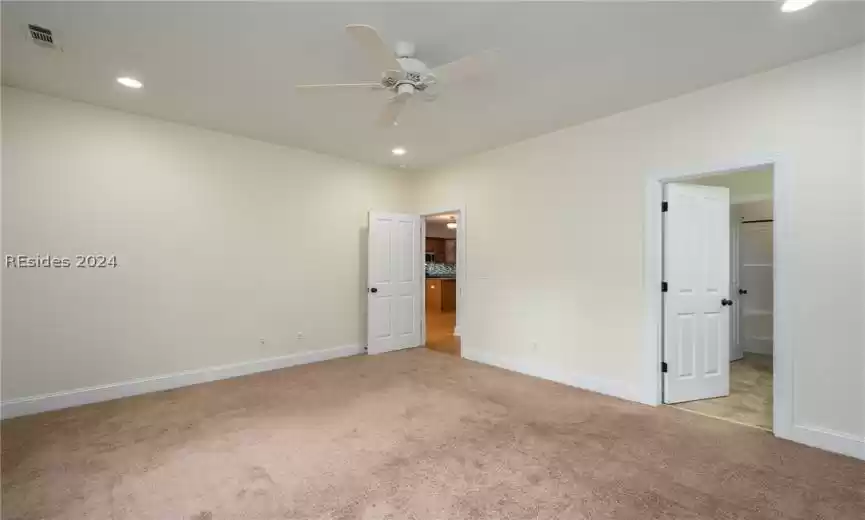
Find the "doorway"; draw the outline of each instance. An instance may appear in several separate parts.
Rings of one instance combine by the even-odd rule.
[[[773,427],[774,339],[774,238],[773,167],[769,165],[664,183],[665,203],[662,227],[663,317],[662,340],[663,402],[679,409],[771,431]]]
[[[381,354],[403,349],[427,346],[428,328],[431,334],[431,346],[449,354],[461,356],[460,328],[464,294],[465,268],[465,208],[422,215],[370,211],[368,215],[366,301],[367,326],[365,351],[369,354]],[[440,245],[431,244],[428,252],[426,241],[427,220],[441,225],[450,232]],[[430,311],[438,309],[427,318],[428,298]],[[433,286],[426,286],[428,278]],[[454,233],[456,238],[449,242]]]
[[[460,356],[460,338],[457,333],[458,279],[458,236],[460,224],[460,212],[446,212],[424,216],[423,230],[424,236],[422,243],[424,247],[424,346],[433,351]]]

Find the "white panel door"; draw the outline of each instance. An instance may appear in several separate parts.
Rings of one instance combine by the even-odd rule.
[[[665,189],[668,208],[664,220],[664,275],[669,289],[664,295],[664,360],[668,366],[664,376],[664,402],[673,403],[719,397],[729,395],[730,331],[730,225],[729,192],[727,188],[680,184],[668,184]]]
[[[368,262],[368,353],[375,354],[413,347],[421,344],[420,322],[423,285],[423,263],[420,258],[421,220],[419,215],[396,214],[369,212]]]

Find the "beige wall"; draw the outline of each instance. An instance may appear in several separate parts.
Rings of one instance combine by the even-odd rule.
[[[650,385],[644,363],[645,290],[642,279],[646,177],[671,173],[712,171],[720,165],[782,156],[788,167],[789,233],[794,237],[784,282],[805,298],[789,308],[790,351],[794,357],[794,420],[802,435],[865,450],[865,327],[865,247],[863,166],[865,49],[862,45],[498,149],[417,177],[420,212],[442,207],[466,207],[466,282],[462,328],[463,350],[467,357],[504,365],[525,372],[568,380],[574,384],[635,399],[644,398]],[[500,256],[514,234],[522,237],[523,246],[512,255]],[[530,217],[500,226],[516,209]]]
[[[773,197],[773,172],[771,166],[721,175],[711,176],[685,181],[686,183],[702,185],[727,187],[730,191],[730,199],[732,204],[769,199]]]
[[[795,370],[794,420],[810,432],[861,443],[865,437],[865,211],[863,106],[865,47],[859,46],[523,142],[417,175],[408,187],[405,176],[305,152],[3,88],[3,253],[72,255],[93,252],[117,254],[120,268],[101,272],[85,270],[3,270],[3,399],[17,398],[363,342],[366,214],[368,209],[432,212],[444,207],[465,207],[466,252],[462,329],[465,356],[544,376],[563,376],[573,384],[634,399],[644,398],[647,385],[643,356],[644,293],[643,272],[644,206],[647,176],[665,172],[697,172],[746,158],[782,157],[789,168],[789,233],[795,237],[785,280],[808,297],[790,308],[790,344]],[[521,236],[521,248],[510,249],[513,236]],[[510,219],[515,208],[531,218]]]
[[[768,200],[735,204],[734,208],[730,208],[740,217],[741,220],[758,220],[773,219],[773,200]]]
[[[311,153],[6,88],[2,90],[3,172],[2,228],[4,253],[71,255],[97,252],[117,255],[118,268],[103,270],[59,269],[3,269],[3,401],[33,396],[334,347],[365,344],[365,229],[368,210],[411,211],[405,173],[395,173]]]

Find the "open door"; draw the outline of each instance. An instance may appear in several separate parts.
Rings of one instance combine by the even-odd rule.
[[[665,186],[668,207],[664,220],[664,275],[668,290],[664,295],[664,360],[667,370],[664,374],[664,403],[673,403],[712,398],[729,395],[730,331],[730,309],[733,303],[730,297],[730,219],[729,192],[727,188],[672,183]]]
[[[423,282],[422,269],[423,264],[420,259],[421,219],[419,215],[398,214],[369,212],[368,260],[368,354],[375,354],[419,346],[421,342],[420,322],[421,318]]]

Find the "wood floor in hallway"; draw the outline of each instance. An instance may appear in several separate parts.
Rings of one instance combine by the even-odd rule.
[[[714,417],[725,419],[771,431],[773,414],[773,360],[772,356],[746,353],[744,359],[731,362],[730,373],[730,395],[726,397],[688,402],[675,405],[676,407]]]
[[[431,350],[444,353],[460,356],[460,338],[453,334],[456,323],[456,312],[443,312],[427,311],[426,315],[427,323],[427,338],[426,347]]]

